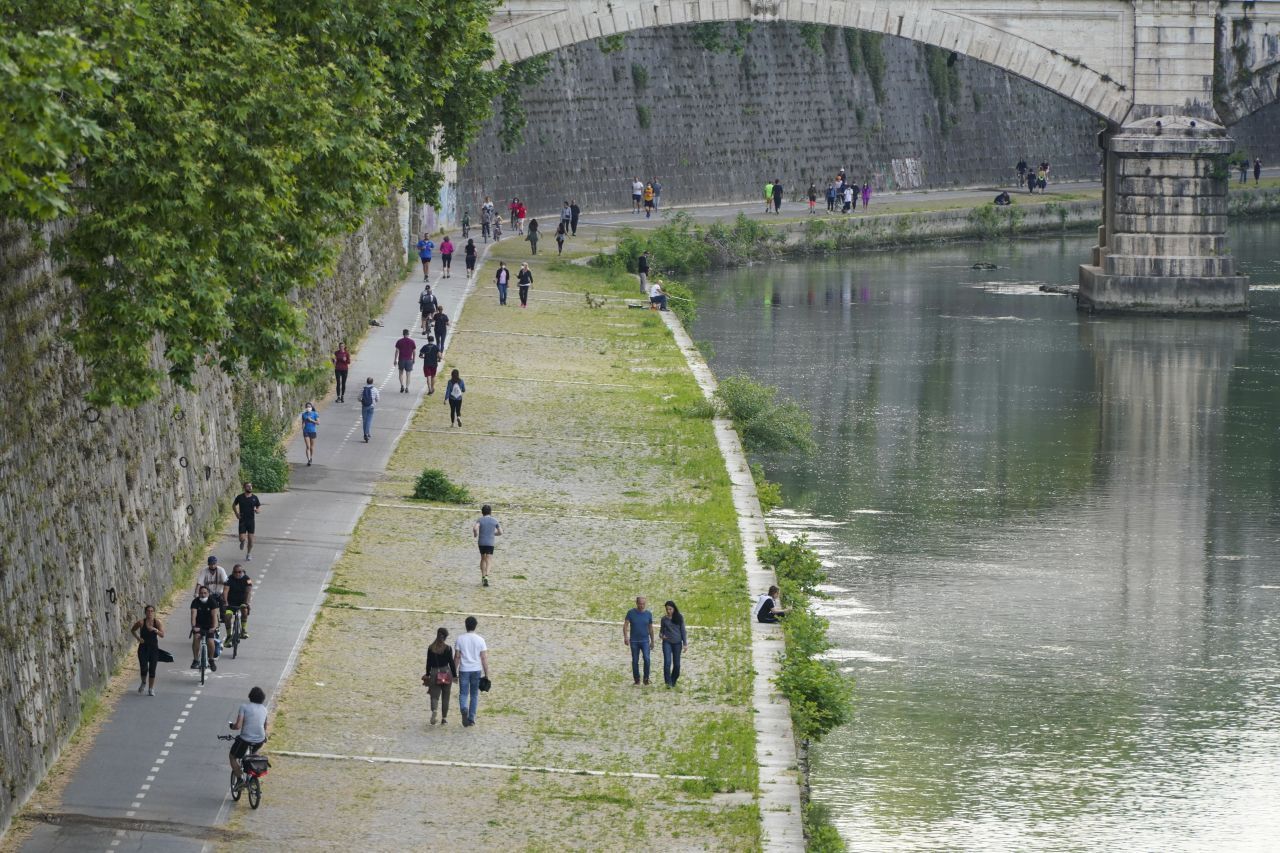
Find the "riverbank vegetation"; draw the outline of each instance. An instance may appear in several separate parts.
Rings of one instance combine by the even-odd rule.
[[[288,485],[289,469],[283,447],[285,425],[275,422],[252,404],[244,404],[239,411],[240,480],[253,483],[256,491],[268,493],[284,491]]]

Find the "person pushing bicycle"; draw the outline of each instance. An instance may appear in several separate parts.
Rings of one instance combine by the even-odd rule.
[[[251,610],[252,586],[253,582],[241,564],[236,563],[233,567],[231,575],[226,584],[226,593],[225,608],[222,615],[229,637],[232,630],[234,615],[238,609],[241,616],[241,626],[240,639],[248,639],[247,620]]]

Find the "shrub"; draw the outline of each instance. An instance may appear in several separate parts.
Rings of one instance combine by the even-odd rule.
[[[634,88],[638,92],[643,92],[647,87],[649,80],[649,73],[643,65],[634,62],[631,66],[631,74]]]
[[[749,450],[793,450],[811,454],[815,447],[811,434],[812,427],[808,413],[794,401],[777,399],[779,393],[777,387],[764,385],[744,376],[731,376],[721,382],[716,394],[726,413],[734,422],[735,426]]]
[[[412,498],[448,503],[469,503],[472,499],[469,492],[465,487],[452,483],[444,473],[437,469],[427,468],[422,471],[415,483]]]
[[[259,492],[282,492],[288,487],[289,471],[282,444],[283,426],[274,423],[252,406],[246,405],[240,410],[239,427],[241,469],[241,480],[251,482]]]
[[[661,282],[662,287],[669,297],[668,306],[680,319],[687,329],[691,329],[697,317],[697,304],[691,289],[682,282],[666,279]]]
[[[803,815],[804,830],[806,838],[806,853],[844,853],[847,849],[845,842],[832,822],[831,811],[827,805],[810,801],[804,806]]]
[[[766,477],[762,466],[758,463],[752,463],[750,468],[757,492],[757,496],[763,512],[767,513],[782,505],[781,487],[777,483],[769,481]]]
[[[817,555],[808,545],[807,538],[802,536],[786,543],[770,533],[768,545],[758,549],[757,556],[762,563],[773,567],[779,579],[779,584],[788,598],[802,597],[806,600],[817,593],[817,586],[826,579],[826,574]]]
[[[641,129],[650,129],[652,122],[651,111],[647,105],[636,105],[637,120],[638,124]]]

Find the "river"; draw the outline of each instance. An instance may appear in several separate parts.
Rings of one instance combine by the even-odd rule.
[[[1257,222],[1232,228],[1232,248],[1253,282],[1253,314],[1240,320],[1092,318],[1077,314],[1072,299],[1039,293],[1039,283],[1071,283],[1093,240],[1076,237],[859,254],[733,269],[694,283],[700,303],[694,338],[712,343],[717,375],[746,374],[779,386],[811,412],[818,452],[810,459],[763,457],[768,476],[782,484],[786,508],[769,519],[781,535],[806,534],[828,566],[832,656],[856,681],[856,717],[813,750],[813,798],[828,805],[852,851],[1280,850],[1280,240],[1280,222]],[[971,270],[977,260],[998,264],[997,270]]]

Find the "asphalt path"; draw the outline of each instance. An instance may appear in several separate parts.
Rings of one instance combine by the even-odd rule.
[[[371,327],[352,362],[345,403],[316,400],[320,418],[314,465],[307,467],[300,434],[286,448],[292,470],[290,488],[286,493],[263,494],[252,561],[244,564],[256,584],[248,640],[242,642],[236,661],[227,649],[201,687],[198,672],[190,668],[189,612],[184,602],[164,620],[166,635],[160,646],[173,654],[175,662],[158,667],[155,698],[129,691],[113,709],[55,806],[38,814],[39,821],[22,851],[145,851],[149,853],[192,853],[212,842],[236,842],[219,827],[233,808],[249,808],[246,797],[233,804],[228,796],[228,742],[218,740],[253,686],[262,686],[271,702],[290,672],[324,594],[331,569],[342,552],[399,438],[426,390],[419,365],[408,393],[400,393],[392,349],[405,327],[418,340],[418,296],[423,284],[418,264],[401,285],[379,327]],[[442,279],[433,267],[431,284],[456,325],[467,284],[460,250],[452,278]],[[381,395],[368,445],[362,439],[359,393],[366,377],[373,377]],[[213,550],[225,568],[242,561],[233,520]],[[264,780],[263,808],[270,808],[271,775]]]

